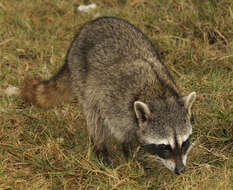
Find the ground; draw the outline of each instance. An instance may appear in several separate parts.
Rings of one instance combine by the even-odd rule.
[[[91,189],[150,190],[154,189],[167,190],[182,189],[197,190],[233,190],[233,21],[233,0],[169,0],[165,1],[139,0],[120,0],[116,1],[106,0],[101,1],[75,0],[2,0],[0,4],[0,189],[27,189],[68,189]],[[162,60],[167,66],[177,83],[183,95],[196,91],[197,99],[193,107],[194,120],[192,141],[194,145],[187,160],[187,173],[177,176],[158,163],[153,161],[149,157],[144,159],[141,148],[136,143],[133,152],[133,157],[129,162],[125,161],[117,145],[113,144],[111,148],[114,166],[105,165],[94,158],[90,149],[85,120],[82,114],[82,110],[76,101],[72,101],[64,105],[47,109],[42,109],[26,103],[17,95],[17,88],[23,85],[24,76],[36,75],[46,80],[53,75],[63,63],[66,52],[77,30],[85,22],[97,17],[106,16],[115,16],[126,19],[142,30],[151,40],[158,50]],[[88,4],[95,2],[97,6],[88,12],[82,12],[77,9],[79,5]],[[13,87],[13,93],[8,93]]]

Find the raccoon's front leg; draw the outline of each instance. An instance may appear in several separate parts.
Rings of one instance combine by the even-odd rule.
[[[130,158],[131,156],[131,150],[132,146],[131,148],[131,143],[127,142],[125,142],[121,144],[122,148],[122,151],[124,156],[127,162]]]
[[[101,157],[105,163],[109,164],[111,163],[109,157],[109,153],[107,148],[105,144],[106,143],[102,143],[98,144],[94,144],[94,146],[93,151],[98,159],[101,160]]]

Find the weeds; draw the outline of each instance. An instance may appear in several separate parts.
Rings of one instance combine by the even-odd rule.
[[[97,8],[88,13],[77,11],[77,5],[92,3],[88,1],[13,0],[9,1],[3,0],[0,4],[0,127],[0,189],[139,189],[210,189],[233,189],[233,50],[233,32],[232,28],[233,12],[233,4],[231,0],[213,1],[193,0],[169,1],[124,0],[116,1],[105,0],[96,2]],[[142,30],[152,41],[157,47],[162,60],[168,67],[184,95],[192,91],[197,91],[198,98],[194,106],[194,135],[193,139],[196,143],[189,156],[187,173],[176,176],[156,162],[143,160],[139,148],[134,149],[134,158],[126,164],[116,144],[112,146],[115,167],[106,166],[91,156],[85,123],[80,107],[74,102],[68,103],[63,106],[46,109],[40,109],[26,104],[17,96],[8,96],[2,92],[10,86],[17,87],[21,86],[26,75],[37,75],[45,79],[49,78],[63,63],[65,55],[74,35],[82,24],[96,17],[105,15],[121,17],[128,20]]]

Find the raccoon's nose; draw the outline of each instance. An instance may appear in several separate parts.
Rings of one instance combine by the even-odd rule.
[[[179,167],[176,167],[175,169],[175,173],[179,175],[180,175],[180,174],[185,172],[185,166],[183,165]]]

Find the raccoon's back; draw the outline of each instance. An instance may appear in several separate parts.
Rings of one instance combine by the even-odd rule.
[[[149,39],[138,29],[126,21],[121,19],[110,17],[102,17],[86,24],[82,27],[73,42],[67,56],[74,88],[83,91],[88,88],[88,90],[98,92],[103,95],[116,96],[122,96],[126,97],[136,93],[135,91],[140,91],[142,86],[146,83],[150,83],[158,79],[159,74],[164,81],[173,81],[165,67],[159,60],[156,50]]]
[[[110,66],[113,64],[118,64],[121,58],[126,59],[130,57],[133,58],[140,58],[149,59],[157,57],[156,51],[148,38],[138,29],[131,24],[124,20],[112,17],[102,17],[86,24],[81,28],[78,34],[73,42],[69,52],[68,59],[72,59],[77,55],[83,58],[83,60],[85,63],[85,67],[93,68],[98,68],[102,69],[102,67]]]

